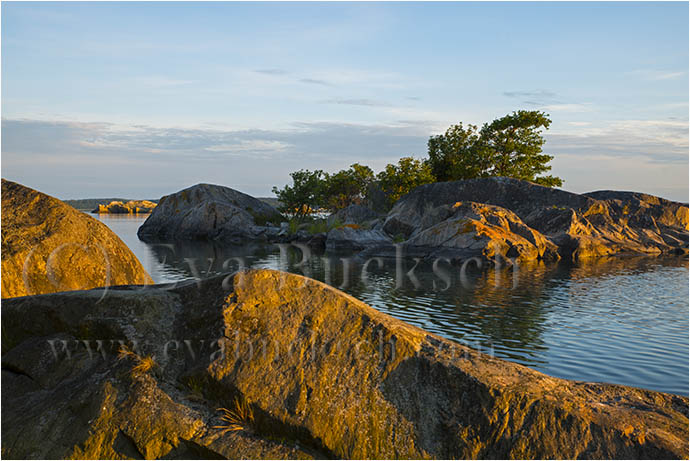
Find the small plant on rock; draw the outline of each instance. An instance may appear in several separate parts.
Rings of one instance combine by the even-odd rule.
[[[138,375],[147,373],[157,366],[154,358],[150,356],[142,357],[133,351],[126,345],[121,345],[121,346],[118,352],[118,360],[129,359],[136,362],[131,371],[133,375]]]
[[[232,409],[223,408],[219,408],[216,410],[223,413],[220,419],[226,424],[213,426],[216,429],[221,429],[221,434],[233,431],[237,431],[244,430],[254,423],[254,416],[252,407],[243,399],[241,400],[236,398]]]

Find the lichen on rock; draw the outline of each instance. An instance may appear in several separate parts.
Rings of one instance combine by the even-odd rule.
[[[2,179],[2,298],[91,288],[112,285],[153,283],[151,279],[139,261],[124,243],[104,224],[54,198],[19,184]]]
[[[499,177],[474,179],[423,185],[401,198],[389,213],[383,228],[389,235],[404,235],[409,247],[434,247],[440,238],[447,237],[441,243],[443,247],[468,248],[468,239],[449,240],[453,222],[447,222],[429,233],[424,232],[430,219],[438,216],[441,209],[447,218],[449,207],[456,203],[475,202],[477,206],[474,211],[475,216],[486,215],[476,223],[484,226],[501,213],[511,224],[477,228],[472,233],[483,240],[488,239],[488,246],[503,248],[508,240],[518,242],[512,254],[521,259],[541,258],[546,254],[554,256],[554,248],[560,258],[576,260],[622,254],[637,254],[688,253],[688,209],[687,205],[640,193],[607,191],[579,194],[542,186],[526,181]],[[525,238],[538,248],[534,250],[520,241],[520,237]],[[482,248],[483,255],[492,258],[492,254],[483,250],[485,244]]]
[[[577,382],[550,377],[526,367],[498,359],[427,332],[379,312],[352,297],[313,279],[271,270],[254,270],[193,283],[112,290],[103,298],[101,289],[13,299],[3,302],[2,454],[9,458],[122,458],[126,457],[211,458],[460,458],[686,458],[688,453],[688,397],[610,384]],[[142,354],[154,356],[159,367],[143,374],[131,373],[132,362],[74,347],[70,359],[53,360],[46,341],[98,341],[110,340],[138,344]],[[239,398],[252,408],[253,418],[236,431],[222,431],[219,409]]]

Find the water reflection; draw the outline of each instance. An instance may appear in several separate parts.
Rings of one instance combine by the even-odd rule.
[[[382,311],[432,332],[557,376],[581,380],[614,382],[688,395],[688,261],[686,257],[655,258],[641,257],[612,258],[577,264],[533,264],[495,269],[468,264],[464,268],[441,261],[434,267],[432,263],[407,259],[397,265],[395,259],[359,260],[351,255],[327,255],[291,245],[264,245],[226,246],[205,242],[192,242],[146,245],[138,241],[130,243],[139,224],[130,218],[128,229],[121,221],[107,222],[137,254],[157,282],[206,277],[244,267],[281,269],[305,275],[323,281],[341,289]]]

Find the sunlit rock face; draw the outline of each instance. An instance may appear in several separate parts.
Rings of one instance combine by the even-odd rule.
[[[19,184],[2,179],[2,298],[93,288],[112,285],[153,283],[151,279],[139,261],[124,243],[104,224],[54,198]]]
[[[138,231],[139,238],[145,241],[209,239],[244,240],[262,237],[263,231],[261,227],[268,223],[278,224],[282,218],[276,209],[264,202],[248,195],[227,187],[207,184],[199,184],[173,194],[162,197],[153,211]]]
[[[2,452],[6,458],[268,458],[325,457],[348,458],[539,458],[682,458],[688,455],[688,398],[616,385],[577,382],[549,377],[532,369],[491,357],[396,320],[327,285],[300,276],[269,270],[257,270],[176,286],[134,287],[108,291],[98,290],[12,299],[3,303]],[[132,346],[134,353],[117,358],[118,340]],[[148,355],[153,358],[153,365],[141,367]],[[72,352],[67,359],[63,344]],[[49,345],[56,347],[58,360]]]
[[[539,259],[548,260],[559,260],[557,247],[539,232],[525,225],[519,217],[512,212],[501,207],[471,202],[457,202],[452,205],[442,205],[427,211],[406,244],[414,246],[441,248],[445,247],[479,252],[484,258],[493,259],[499,254],[504,257],[531,260]]]
[[[425,230],[424,223],[454,204],[468,202],[493,206],[480,222],[490,222],[499,214],[519,227],[518,237],[507,235],[497,236],[488,230],[497,230],[475,226],[470,230],[469,237],[488,241],[487,247],[506,248],[514,255],[524,259],[542,256],[553,252],[528,249],[519,238],[531,234],[536,242],[538,234],[546,240],[542,248],[555,246],[560,257],[577,260],[586,258],[628,253],[645,254],[686,253],[688,249],[688,206],[683,204],[639,193],[606,191],[583,194],[576,194],[515,179],[498,177],[430,184],[419,187],[400,199],[390,212],[383,227],[388,234],[410,238],[409,246],[441,243],[447,247],[453,246],[453,241],[435,242]],[[453,227],[452,223],[445,223],[443,236],[449,237]],[[459,249],[465,248],[467,239],[456,239]],[[504,223],[503,229],[513,231],[514,226]],[[459,223],[459,232],[468,227],[463,223]]]
[[[144,214],[149,213],[156,207],[156,203],[146,200],[132,200],[127,202],[117,201],[113,201],[105,205],[98,205],[98,207],[92,211],[93,213],[104,214]]]

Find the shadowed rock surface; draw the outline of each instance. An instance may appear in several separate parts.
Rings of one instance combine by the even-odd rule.
[[[102,298],[102,289],[13,299],[3,303],[2,455],[6,458],[139,458],[285,458],[289,457],[400,458],[681,458],[688,457],[688,398],[616,385],[577,382],[554,378],[516,364],[496,359],[396,320],[327,285],[296,275],[267,270],[257,270],[178,286],[120,287]],[[254,419],[239,420],[241,430],[224,433],[217,408],[231,408],[235,398],[253,408]],[[154,356],[157,366],[135,373],[136,358],[116,359],[117,339],[132,345],[139,356]],[[61,359],[56,360],[47,341],[54,340]],[[72,357],[66,358],[61,341],[68,345]],[[90,340],[92,355],[86,349],[83,340]]]
[[[228,187],[206,184],[199,184],[160,199],[157,206],[138,231],[139,238],[144,241],[171,240],[180,239],[185,240],[204,239],[243,240],[261,238],[266,230],[264,226],[268,222],[279,223],[282,219],[277,210],[265,202]]]
[[[151,279],[139,261],[120,239],[104,224],[54,198],[14,182],[2,179],[2,298],[91,288],[110,285],[137,284],[153,283]]]
[[[413,237],[408,243],[411,247],[437,242],[428,238],[418,239],[425,229],[423,223],[436,215],[445,213],[444,208],[438,208],[465,202],[493,205],[489,214],[479,220],[491,222],[491,216],[514,214],[520,221],[521,231],[512,236],[507,233],[494,237],[478,228],[471,232],[480,239],[488,238],[491,246],[514,246],[513,254],[527,258],[540,252],[525,252],[520,249],[520,237],[525,238],[524,225],[532,235],[542,234],[550,244],[557,246],[560,257],[576,259],[628,253],[654,254],[669,253],[688,253],[688,206],[683,204],[644,194],[629,192],[603,191],[580,195],[519,180],[498,177],[430,184],[421,186],[401,198],[390,212],[383,227],[389,235],[398,235],[406,239]],[[457,249],[463,249],[465,244],[463,239]],[[513,226],[500,226],[513,232]],[[443,246],[453,246],[449,239]],[[445,223],[446,229],[452,223]],[[517,222],[511,217],[510,222]]]
[[[156,207],[156,203],[146,200],[132,200],[127,202],[119,201],[113,201],[105,205],[99,204],[91,213],[108,214],[140,214],[149,213]]]
[[[365,222],[377,219],[379,216],[376,212],[365,206],[356,204],[352,204],[343,209],[331,214],[328,218],[328,222],[331,223],[339,222],[343,224],[361,224]]]
[[[326,238],[326,249],[334,251],[358,251],[372,246],[391,245],[392,241],[385,233],[379,230],[374,230],[362,228],[355,224],[347,224],[328,231]]]

